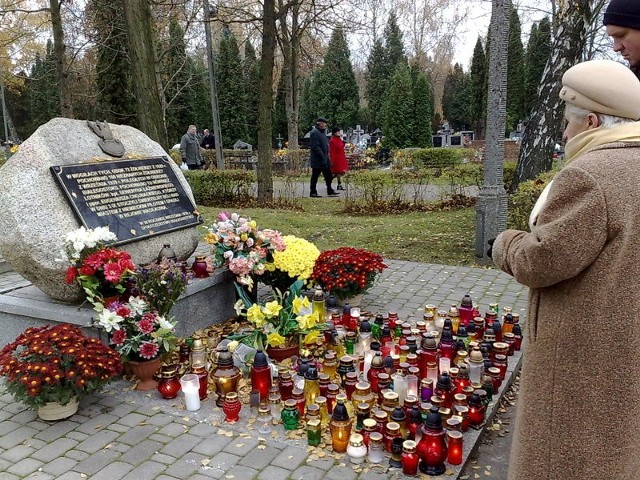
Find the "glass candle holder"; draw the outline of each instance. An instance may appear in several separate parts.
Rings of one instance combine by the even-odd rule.
[[[397,437],[392,439],[391,444],[391,448],[390,450],[391,454],[389,464],[391,468],[402,468],[402,459],[403,447],[404,439],[401,437]]]
[[[409,374],[405,376],[405,380],[407,387],[406,396],[411,396],[418,397],[418,384],[419,378],[413,374]]]
[[[342,394],[338,394],[336,402],[330,423],[330,429],[332,441],[332,447],[335,452],[340,453],[345,453],[349,443],[349,439],[351,434],[352,421],[349,417],[345,403],[347,400],[346,395]]]
[[[364,461],[367,454],[367,448],[364,444],[362,435],[355,433],[350,436],[349,444],[346,451],[347,454],[351,463],[356,464],[362,464]]]
[[[241,410],[241,404],[238,398],[238,394],[234,392],[226,393],[222,409],[225,415],[225,421],[231,423],[236,423],[239,419],[239,414]]]
[[[258,415],[256,419],[258,423],[258,427],[257,429],[258,433],[265,435],[270,433],[272,430],[272,425],[271,423],[273,418],[272,416],[270,407],[266,405],[261,405],[258,410]]]
[[[422,378],[420,385],[420,398],[422,402],[428,402],[433,394],[433,380],[430,378]]]
[[[185,397],[185,403],[187,411],[195,411],[199,410],[201,405],[199,393],[199,379],[197,375],[193,374],[188,374],[181,377],[180,382],[182,391]]]
[[[295,400],[290,399],[285,402],[284,408],[281,413],[281,419],[284,425],[284,429],[289,431],[298,429],[298,422],[300,418],[299,412],[297,408]]]
[[[376,464],[381,464],[384,460],[383,435],[378,432],[372,432],[370,436],[367,459],[369,463]]]
[[[416,453],[416,449],[417,445],[415,441],[409,440],[403,441],[403,451],[401,459],[402,467],[403,474],[411,476],[416,476],[418,472],[419,458],[418,454]]]
[[[171,399],[176,398],[181,388],[180,382],[178,378],[178,365],[170,365],[168,366],[163,366],[161,370],[160,379],[157,388],[162,397],[166,399]]]
[[[448,430],[447,433],[447,462],[452,465],[461,465],[463,458],[463,435],[461,432],[454,430]]]
[[[321,442],[322,438],[322,434],[321,423],[318,419],[312,419],[307,422],[307,441],[309,446],[318,446]]]

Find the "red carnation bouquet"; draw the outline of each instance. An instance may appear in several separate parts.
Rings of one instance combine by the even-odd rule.
[[[68,234],[65,240],[65,253],[71,265],[66,271],[66,281],[69,285],[77,281],[85,292],[88,301],[95,305],[102,304],[105,298],[119,295],[124,293],[132,277],[135,267],[128,253],[111,247],[108,245],[116,240],[116,236],[105,227],[99,227],[95,229],[86,229],[83,227]]]
[[[340,299],[349,298],[364,293],[372,287],[377,277],[387,266],[379,254],[363,249],[348,247],[340,247],[340,248],[323,252],[317,259],[310,279],[325,290],[330,292]]]
[[[97,391],[121,373],[122,366],[118,353],[105,345],[98,339],[85,336],[77,326],[65,324],[27,329],[17,339],[0,350],[0,376],[5,377],[6,390],[32,409],[52,401],[65,405],[74,398]]]

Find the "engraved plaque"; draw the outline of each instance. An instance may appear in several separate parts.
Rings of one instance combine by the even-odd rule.
[[[202,222],[195,206],[187,194],[166,157],[155,157],[145,159],[123,160],[95,163],[52,166],[51,170],[65,194],[81,223],[88,229],[106,225],[118,238],[117,244],[122,244],[175,230],[196,226]]]

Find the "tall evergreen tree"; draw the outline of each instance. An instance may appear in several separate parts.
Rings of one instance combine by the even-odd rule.
[[[463,130],[469,128],[470,124],[470,79],[469,74],[465,73],[461,65],[456,63],[452,68],[446,78],[444,86],[444,90],[442,103],[443,113],[450,125],[455,130]]]
[[[60,105],[57,76],[52,42],[48,39],[44,60],[37,55],[31,72],[30,79],[29,97],[31,116],[32,130],[37,129],[41,125],[53,118],[60,115]]]
[[[385,65],[385,52],[383,44],[380,39],[376,39],[369,55],[367,62],[365,77],[366,83],[365,97],[367,101],[371,119],[373,124],[370,127],[374,128],[382,126],[383,120],[383,109],[386,91],[388,83],[387,72]]]
[[[338,27],[333,32],[324,59],[323,66],[319,69],[314,86],[314,90],[317,97],[317,107],[321,114],[327,117],[331,124],[345,127],[354,125],[358,122],[359,100],[358,86],[350,59],[350,54],[343,28]]]
[[[169,26],[169,43],[164,71],[165,85],[165,118],[168,137],[171,143],[180,139],[190,124],[195,124],[195,118],[189,104],[189,96],[192,95],[191,89],[190,66],[189,60],[186,54],[186,45],[184,39],[184,30],[175,19],[171,19]]]
[[[237,40],[229,30],[225,30],[220,43],[220,47],[216,67],[218,100],[223,144],[224,148],[230,148],[238,140],[246,141],[247,137],[245,101],[246,97],[242,66]]]
[[[414,109],[414,100],[412,94],[412,83],[409,69],[405,62],[399,62],[392,78],[385,104],[384,113],[384,124],[383,128],[384,136],[384,145],[390,148],[403,148],[412,146],[412,131],[414,127],[413,119]]]
[[[487,61],[484,48],[483,49],[482,40],[478,37],[473,54],[470,72],[470,83],[469,87],[470,97],[470,118],[475,134],[475,138],[481,138],[484,130],[484,120],[486,112],[487,91],[486,87],[487,69]]]
[[[309,132],[318,114],[313,103],[315,101],[313,93],[313,77],[308,77],[303,80],[300,99],[299,128],[300,136],[304,136],[308,132]]]
[[[97,96],[97,113],[100,118],[114,123],[130,125],[136,127],[138,123],[137,119],[135,98],[133,91],[131,72],[131,67],[123,8],[122,2],[114,2],[110,0],[92,0],[87,7],[87,15],[94,32],[96,42],[97,54],[96,70]]]
[[[432,121],[434,110],[434,103],[433,92],[429,84],[427,77],[424,72],[418,71],[412,85],[413,99],[413,115],[412,146],[424,148],[433,146],[432,139]]]
[[[524,50],[521,38],[521,25],[519,16],[516,9],[511,4],[510,11],[509,40],[508,47],[508,65],[507,88],[507,113],[506,126],[507,130],[514,129],[520,120],[523,120],[526,114],[525,109],[525,63]]]
[[[389,14],[389,17],[383,33],[385,54],[385,63],[388,76],[390,77],[395,73],[397,64],[401,62],[407,63],[407,59],[404,50],[403,36],[398,24],[397,17],[394,10]]]
[[[256,51],[248,38],[245,42],[243,65],[243,70],[246,89],[245,104],[247,131],[247,141],[253,145],[257,145],[257,128],[258,104],[254,93],[258,91],[259,79],[259,63],[256,56]]]
[[[208,69],[203,59],[199,57],[187,57],[190,81],[188,89],[188,102],[191,121],[189,123],[193,123],[200,128],[206,128],[213,132],[213,126]]]
[[[531,30],[525,58],[525,112],[528,115],[536,102],[538,89],[546,64],[551,54],[551,23],[546,16],[538,24],[534,23]]]

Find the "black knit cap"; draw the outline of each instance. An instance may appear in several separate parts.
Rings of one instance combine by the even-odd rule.
[[[627,0],[611,0],[604,15],[603,22],[604,25],[611,25],[640,30],[640,2]]]

